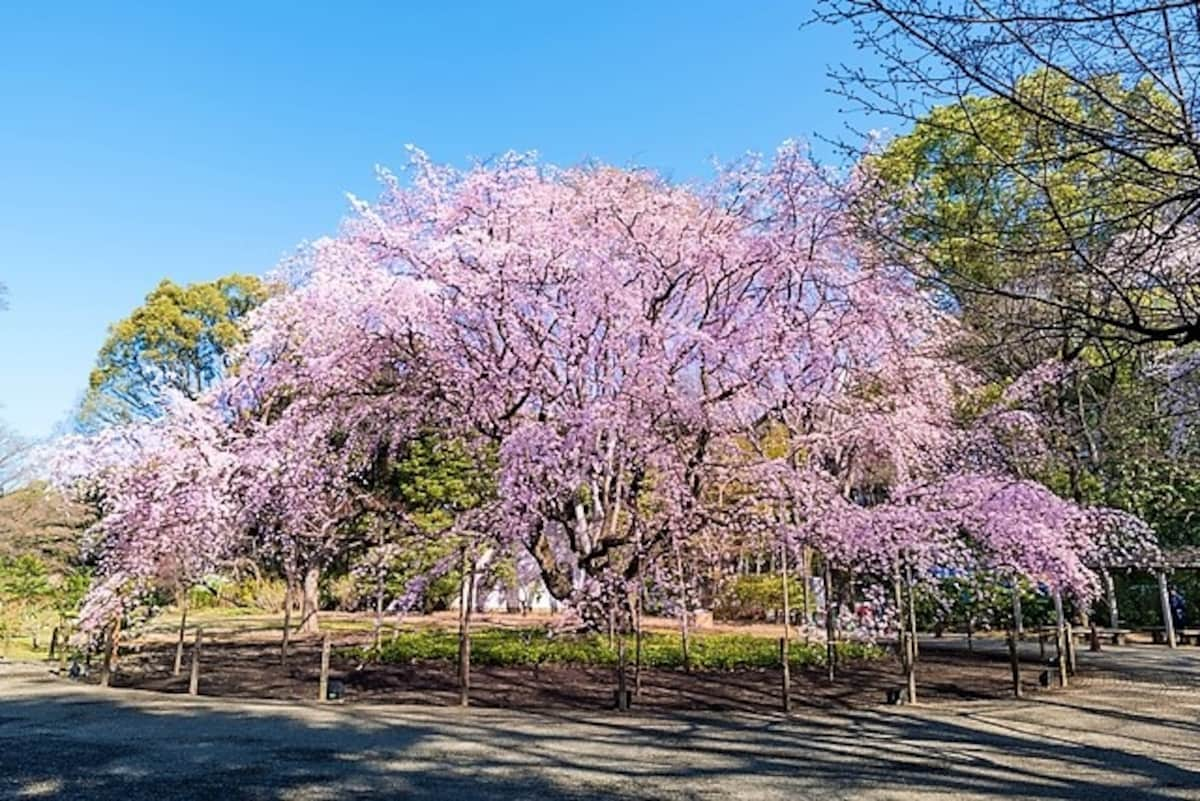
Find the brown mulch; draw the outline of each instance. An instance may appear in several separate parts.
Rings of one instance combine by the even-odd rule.
[[[317,697],[321,644],[319,639],[294,640],[286,668],[280,664],[279,643],[230,636],[206,642],[202,648],[200,695],[313,702]],[[568,666],[508,667],[474,667],[471,674],[471,705],[483,707],[533,709],[607,709],[613,706],[615,677],[612,669]],[[640,711],[722,711],[771,712],[779,709],[781,677],[779,670],[695,671],[648,669],[642,672],[642,692],[635,705]],[[417,662],[410,664],[364,664],[335,652],[331,664],[331,678],[342,682],[345,702],[451,705],[459,703],[455,663]],[[933,652],[923,655],[918,668],[920,700],[926,703],[1007,698],[1012,696],[1008,660],[988,653]],[[835,683],[830,684],[823,667],[792,671],[792,707],[859,708],[885,704],[888,691],[903,684],[897,659],[843,664]],[[190,647],[186,650],[182,675],[173,677],[174,645],[154,641],[132,646],[121,657],[111,685],[180,694],[187,692]],[[1043,665],[1024,663],[1023,684],[1034,692]],[[334,635],[334,649],[361,644],[361,636]],[[99,676],[94,663],[90,679]]]

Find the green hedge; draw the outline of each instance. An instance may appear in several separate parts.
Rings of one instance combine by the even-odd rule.
[[[615,666],[618,650],[609,647],[606,635],[551,634],[547,629],[482,629],[472,634],[471,656],[474,664],[488,666],[527,666],[545,664],[588,666]],[[703,670],[728,670],[752,668],[771,668],[779,666],[778,641],[772,638],[738,634],[697,634],[691,638],[689,655],[692,668]],[[457,659],[458,635],[454,630],[425,629],[399,632],[395,639],[386,640],[379,651],[364,649],[358,655],[388,663],[402,663],[420,660],[453,661]],[[682,649],[679,635],[654,632],[643,636],[643,664],[649,667],[673,669],[683,667]],[[789,662],[798,667],[823,664],[826,652],[823,645],[792,642]],[[871,659],[882,657],[884,652],[875,646],[859,643],[839,643],[839,657],[850,660]],[[632,663],[634,644],[633,636],[626,636],[627,658]]]
[[[780,613],[783,607],[782,575],[774,574],[739,575],[727,584],[713,602],[714,617],[724,620],[766,620],[771,612]],[[794,576],[789,576],[788,583],[790,607],[794,616],[803,615],[804,594],[801,581]]]

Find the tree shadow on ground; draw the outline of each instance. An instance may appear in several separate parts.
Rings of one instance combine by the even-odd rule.
[[[358,705],[339,708],[187,699],[133,691],[101,690],[42,680],[18,697],[10,690],[0,700],[0,796],[115,801],[215,799],[373,798],[497,800],[755,798],[946,796],[950,797],[1157,801],[1178,797],[1178,788],[1200,788],[1200,761],[1180,743],[1173,757],[1113,734],[1103,741],[1039,734],[967,715],[856,711],[790,717],[737,714],[679,714],[631,717],[566,710],[536,713]],[[1044,726],[1074,711],[1046,706]]]

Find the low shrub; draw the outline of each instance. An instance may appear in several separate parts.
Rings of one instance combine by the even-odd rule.
[[[777,574],[740,575],[728,582],[713,601],[713,612],[715,617],[722,620],[761,620],[772,619],[783,610],[783,598],[782,575]],[[801,581],[792,575],[788,578],[789,603],[794,616],[799,617],[802,613],[804,595]]]
[[[618,658],[617,648],[609,646],[606,636],[598,634],[560,634],[540,629],[482,629],[472,633],[471,656],[473,664],[488,666],[525,666],[545,664],[584,666],[615,666]],[[728,670],[778,667],[779,663],[777,639],[741,634],[696,634],[691,638],[689,652],[691,667],[698,670]],[[420,661],[452,661],[458,658],[458,633],[445,629],[421,629],[398,632],[394,638],[385,641],[379,650],[365,649],[359,652],[360,657],[393,663]],[[683,667],[682,646],[678,635],[651,631],[643,636],[643,664],[648,667],[678,669]],[[825,646],[820,643],[791,643],[788,662],[797,667],[824,664]],[[846,641],[837,645],[841,659],[856,660],[879,658],[885,653],[874,645]],[[627,660],[632,663],[635,643],[632,635],[626,635]]]

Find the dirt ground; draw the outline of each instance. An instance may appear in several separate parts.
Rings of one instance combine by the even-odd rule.
[[[91,801],[345,801],[392,798],[419,801],[790,801],[801,799],[852,801],[1179,801],[1200,798],[1200,702],[1194,688],[1178,689],[1126,679],[1060,692],[1030,693],[1024,700],[978,701],[869,709],[798,709],[794,715],[706,712],[657,714],[641,711],[462,709],[423,705],[290,703],[100,688],[50,677],[45,665],[7,666],[0,661],[0,799],[87,799]],[[1179,654],[1189,676],[1200,676],[1199,654]],[[1166,649],[1143,649],[1154,663],[1167,657]],[[1106,651],[1096,662],[1119,657]]]
[[[232,632],[208,636],[201,650],[200,695],[248,699],[315,700],[318,690],[321,642],[320,638],[294,640],[286,667],[281,665],[277,634]],[[533,710],[554,709],[598,710],[612,707],[616,678],[613,669],[562,666],[504,667],[475,666],[471,676],[471,702],[474,706]],[[649,669],[642,671],[642,689],[635,706],[648,711],[774,711],[780,707],[781,677],[780,670],[693,671]],[[366,664],[337,652],[364,643],[362,632],[332,633],[331,677],[344,685],[344,704],[365,702],[434,705],[457,705],[458,689],[455,663],[433,661],[404,664]],[[920,699],[925,702],[1001,699],[1011,695],[1010,670],[1006,655],[992,650],[943,652],[931,649],[920,661]],[[897,659],[891,658],[842,665],[836,682],[830,684],[823,666],[792,671],[792,705],[826,708],[863,708],[885,704],[888,691],[903,684]],[[186,647],[182,675],[172,676],[175,646],[163,636],[129,646],[119,661],[111,685],[180,694],[187,691],[190,644]],[[1023,684],[1034,692],[1044,665],[1028,659],[1023,666]],[[1084,683],[1097,671],[1083,667],[1077,681]],[[96,681],[99,673],[94,662],[89,680]]]

